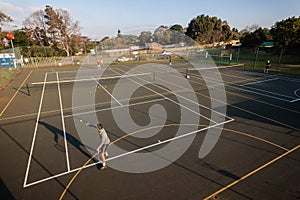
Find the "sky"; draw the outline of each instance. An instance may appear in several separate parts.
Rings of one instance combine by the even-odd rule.
[[[56,8],[60,8],[68,10],[71,14],[73,20],[78,20],[80,23],[82,35],[98,40],[106,36],[116,36],[119,28],[122,34],[134,34],[138,35],[141,31],[146,30],[152,31],[161,25],[165,25],[169,26],[177,24],[187,27],[189,22],[194,18],[202,14],[219,17],[222,20],[227,20],[231,28],[243,29],[248,25],[252,25],[256,24],[261,27],[270,28],[278,21],[294,16],[299,17],[300,13],[300,0],[233,0],[229,1],[219,0],[128,0],[109,0],[105,1],[99,0],[91,0],[87,1],[77,0],[55,0],[49,1],[41,0],[37,1],[33,0],[16,0],[12,1],[0,1],[0,10],[14,19],[14,23],[7,27],[3,27],[3,29],[11,30],[22,27],[22,23],[27,16],[39,9],[44,9],[46,4]]]

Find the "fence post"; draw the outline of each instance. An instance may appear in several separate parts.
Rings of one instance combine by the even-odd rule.
[[[255,61],[253,66],[253,70],[254,69],[257,63],[258,56],[259,48],[259,46],[256,51]]]

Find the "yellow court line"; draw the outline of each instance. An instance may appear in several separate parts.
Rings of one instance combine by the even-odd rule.
[[[295,96],[299,98],[300,98],[300,95],[298,95],[298,91],[300,91],[300,87],[298,90],[297,88],[294,92]]]
[[[29,77],[33,71],[31,70],[30,72],[20,86],[14,94],[13,96],[3,109],[1,113],[0,112],[0,117],[3,115],[6,110],[13,100],[17,94],[21,89]]]
[[[273,146],[275,146],[286,151],[288,151],[290,150],[277,144],[262,138],[252,135],[239,131],[234,130],[226,128],[223,128],[223,130],[228,131],[242,135],[258,140],[259,140],[263,142],[267,143]],[[216,128],[218,128],[217,126]]]
[[[123,136],[113,141],[111,144],[113,144],[129,136],[131,136],[137,133],[143,132],[147,130],[163,127],[180,126],[190,126],[205,127],[205,125],[193,124],[165,124],[163,125],[159,125],[142,129],[138,130]],[[229,131],[230,132],[235,133],[246,136],[251,138],[256,139],[271,145],[275,146],[284,150],[288,151],[289,150],[279,145],[264,139],[239,131],[234,130],[226,128],[224,128],[225,131]],[[59,199],[62,200],[66,192],[77,177],[89,162],[95,158],[98,153],[96,153],[89,159],[88,159],[76,173],[69,182],[62,193]],[[214,128],[222,129],[223,128],[215,127]]]
[[[263,169],[279,160],[280,159],[286,156],[300,148],[300,144],[292,149],[286,152],[272,160],[261,166],[254,170],[237,180],[231,183],[217,191],[209,196],[205,198],[204,199],[204,200],[208,200],[213,198],[217,195],[230,188],[240,182],[247,178]]]

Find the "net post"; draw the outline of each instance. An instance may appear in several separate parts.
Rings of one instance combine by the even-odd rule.
[[[189,78],[189,69],[186,69],[186,71],[185,78]]]
[[[26,88],[28,97],[29,96],[31,96],[29,87],[28,83],[26,83]]]

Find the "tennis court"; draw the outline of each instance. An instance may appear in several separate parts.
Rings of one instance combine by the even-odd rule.
[[[225,66],[192,69],[191,63],[175,60],[170,67],[168,63],[126,63],[111,65],[106,69],[94,67],[41,69],[37,70],[24,70],[6,90],[1,91],[0,121],[2,166],[1,171],[2,197],[21,199],[43,198],[46,192],[48,199],[98,199],[102,198],[125,199],[254,199],[258,198],[271,199],[296,199],[300,197],[299,169],[300,125],[300,99],[297,92],[300,87],[300,78],[274,74],[266,74],[256,71],[246,71],[239,67]],[[114,146],[109,149],[108,170],[102,171],[97,169],[97,157],[93,157],[99,141],[94,130],[85,126],[85,122],[98,123],[103,123]],[[212,144],[205,148],[205,144],[209,137]],[[200,152],[204,149],[206,153]]]

